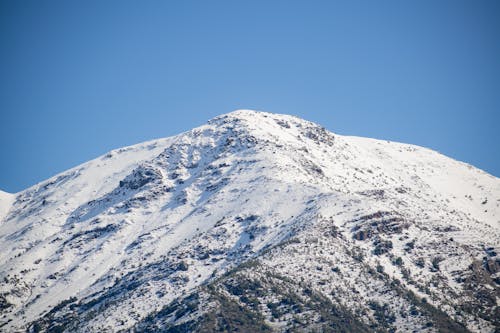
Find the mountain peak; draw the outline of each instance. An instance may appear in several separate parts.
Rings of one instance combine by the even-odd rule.
[[[284,145],[290,145],[298,148],[310,141],[317,143],[324,143],[330,146],[333,144],[334,134],[328,131],[321,126],[309,121],[294,116],[258,111],[242,109],[234,111],[214,118],[208,121],[207,126],[215,126],[214,130],[217,132],[229,132],[234,136],[249,135],[259,141],[275,143],[279,146]]]
[[[268,112],[256,110],[248,109],[238,109],[231,112],[224,114],[220,115],[215,118],[226,118],[247,119],[258,119],[262,117],[267,117],[275,115],[275,114]]]
[[[228,116],[244,118],[249,117],[261,115],[264,116],[264,115],[268,116],[273,115],[273,113],[262,111],[250,109],[237,109],[233,111],[221,116]]]
[[[224,114],[218,116],[208,121],[209,124],[214,123],[223,123],[246,124],[246,125],[250,124],[254,126],[259,126],[262,122],[267,123],[271,118],[276,120],[286,118],[292,118],[291,116],[271,113],[269,112],[259,111],[247,109],[239,109],[234,111]],[[300,118],[296,118],[297,120]]]

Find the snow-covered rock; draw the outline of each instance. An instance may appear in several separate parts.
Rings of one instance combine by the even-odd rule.
[[[92,332],[128,330],[145,331],[209,331],[218,329],[251,331],[332,330],[348,327],[353,331],[493,331],[499,328],[500,230],[500,180],[480,170],[424,148],[406,144],[336,135],[313,123],[291,116],[241,110],[214,118],[206,124],[177,136],[118,149],[14,195],[0,193],[0,324],[5,331],[48,330]]]

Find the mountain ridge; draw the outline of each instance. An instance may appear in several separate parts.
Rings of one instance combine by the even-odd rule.
[[[78,331],[170,329],[189,326],[191,330],[220,326],[223,321],[216,310],[223,302],[242,309],[240,313],[262,320],[262,329],[287,330],[295,325],[289,317],[305,323],[301,329],[325,327],[321,322],[304,314],[310,313],[337,321],[344,316],[355,326],[401,330],[422,326],[428,331],[443,321],[452,328],[457,323],[474,331],[487,331],[496,327],[494,299],[498,299],[498,258],[500,181],[491,175],[428,149],[399,143],[336,135],[313,123],[291,116],[241,110],[213,118],[206,124],[175,136],[118,149],[60,174],[16,194],[14,203],[0,225],[0,268],[5,283],[0,287],[4,312],[3,325],[9,329],[59,328]],[[274,288],[281,284],[304,311],[299,312],[279,302],[285,298],[284,291],[276,292],[274,301],[243,287],[247,283]],[[340,278],[335,268],[346,274],[369,277],[376,282],[364,286],[377,297],[348,292],[351,278]],[[378,284],[406,307],[410,324],[403,324],[403,317],[390,302],[378,303],[388,298],[374,288]],[[326,304],[338,310],[338,315],[318,313],[317,304]],[[190,295],[214,305],[215,314],[202,309],[203,302],[189,301]],[[364,302],[363,314],[357,314],[349,298]],[[475,284],[484,299],[474,300],[478,293],[466,289]],[[275,280],[268,280],[258,271],[275,273]],[[258,260],[253,273],[243,265]],[[325,278],[338,282],[338,291],[325,282]],[[314,290],[309,295],[297,294],[297,288]],[[286,276],[294,276],[304,287],[286,280]],[[315,255],[326,249],[339,255]],[[387,287],[396,278],[402,287]],[[300,257],[301,268],[288,258]],[[250,294],[257,308],[242,297]],[[412,316],[412,306],[419,310],[420,316]],[[178,304],[166,317],[166,308]],[[475,305],[470,309],[461,309],[468,302]],[[186,304],[193,309],[181,315]],[[310,266],[302,275],[296,273]]]
[[[283,114],[273,113],[262,111],[258,111],[250,109],[238,109],[231,112],[217,116],[206,122],[209,123],[214,123],[225,117],[238,118],[244,119],[246,120],[253,115],[263,115],[283,117],[283,116],[292,118],[307,122],[323,128],[322,126],[318,125],[313,122],[302,119],[298,116]],[[124,150],[132,149],[137,146],[142,146],[159,142],[163,140],[176,138],[190,132],[192,130],[188,130],[169,137],[153,139],[139,143],[113,149],[88,161],[90,162],[99,159],[111,154],[111,155]],[[354,135],[341,135],[342,137],[355,138],[359,138],[367,140],[376,140],[378,141],[412,146],[421,149],[426,149],[430,151],[435,152],[448,158],[452,158],[434,149],[419,145],[396,141],[365,137]],[[89,162],[86,162],[58,173],[48,178],[19,191],[13,192],[4,191],[0,189],[0,193],[11,195],[16,195],[31,188],[36,187],[69,171],[80,167]],[[471,167],[492,177],[499,178],[467,162],[456,160],[454,161],[461,163],[468,167]]]

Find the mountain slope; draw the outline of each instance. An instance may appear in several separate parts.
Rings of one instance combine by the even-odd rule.
[[[496,254],[500,237],[500,180],[468,165],[417,146],[333,134],[315,124],[289,116],[241,110],[212,119],[207,124],[177,136],[120,149],[68,171],[15,195],[15,200],[0,224],[1,322],[6,330],[36,330],[101,331],[106,330],[170,331],[206,331],[242,329],[249,331],[324,330],[338,331],[350,327],[354,330],[493,331],[498,327],[499,273],[500,261]]]

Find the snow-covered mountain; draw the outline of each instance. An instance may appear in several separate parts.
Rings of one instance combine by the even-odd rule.
[[[82,332],[127,331],[202,332],[220,331],[267,332],[309,331],[492,332],[500,330],[500,258],[497,254],[500,243],[500,180],[478,169],[422,147],[372,139],[336,135],[315,124],[295,117],[245,110],[237,111],[210,120],[207,124],[176,136],[118,149],[16,194],[0,193],[0,330],[11,332],[19,331]]]

